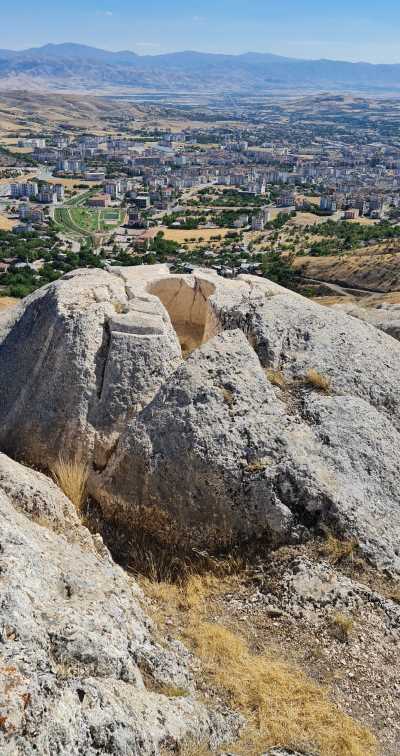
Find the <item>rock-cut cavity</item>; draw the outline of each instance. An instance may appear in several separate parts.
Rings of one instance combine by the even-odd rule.
[[[168,312],[173,326],[177,334],[184,356],[190,353],[216,335],[218,331],[218,323],[209,302],[209,298],[215,291],[215,285],[205,279],[195,278],[186,279],[182,277],[176,276],[168,278],[164,277],[149,284],[147,288],[148,293],[158,297]]]

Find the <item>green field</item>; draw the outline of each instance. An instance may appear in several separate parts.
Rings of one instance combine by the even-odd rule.
[[[117,226],[124,222],[125,215],[125,211],[117,208],[107,208],[103,209],[91,208],[69,204],[70,205],[55,209],[54,218],[56,223],[64,233],[76,236],[90,236],[96,233],[110,232]]]

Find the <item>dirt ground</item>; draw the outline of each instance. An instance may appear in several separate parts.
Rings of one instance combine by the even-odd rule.
[[[12,307],[19,302],[19,301],[20,300],[9,297],[1,297],[0,295],[0,312],[10,308],[11,307]]]
[[[2,230],[7,231],[12,230],[13,227],[18,224],[18,221],[14,219],[10,219],[6,216],[0,213],[0,230]]]
[[[164,232],[164,239],[183,243],[187,240],[194,239],[197,241],[201,238],[205,241],[209,241],[212,236],[221,236],[221,238],[225,237],[228,232],[232,230],[227,228],[197,229],[193,230],[175,229],[160,227],[160,230]]]

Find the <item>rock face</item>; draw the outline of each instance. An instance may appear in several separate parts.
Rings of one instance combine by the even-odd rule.
[[[353,303],[339,303],[334,305],[335,309],[339,310],[368,323],[372,325],[396,339],[400,341],[400,304],[383,303],[372,306],[366,307]]]
[[[174,644],[160,646],[152,637],[151,625],[140,606],[140,589],[112,561],[107,550],[80,525],[70,501],[47,478],[0,455],[0,556],[1,590],[0,623],[2,649],[0,667],[0,752],[6,756],[38,754],[72,756],[106,753],[121,756],[156,755],[164,744],[172,747],[189,736],[216,746],[222,741],[234,737],[240,728],[241,719],[227,712],[211,711],[195,699],[188,652]],[[183,688],[183,695],[171,697],[162,694],[163,684]],[[68,540],[60,533],[60,529],[68,533]]]
[[[137,297],[129,304],[123,279],[100,270],[82,270],[66,276],[61,284],[47,286],[26,299],[15,320],[5,315],[0,326],[1,342],[0,353],[2,395],[0,400],[1,446],[38,464],[54,459],[63,449],[78,456],[90,455],[99,466],[103,465],[125,419],[149,401],[168,374],[176,367],[181,355],[179,343],[165,310],[157,299],[147,296]]]
[[[69,275],[27,299],[17,314],[3,316],[0,364],[3,390],[0,411],[0,447],[41,464],[50,464],[61,450],[70,456],[85,455],[93,467],[89,488],[108,519],[117,516],[129,533],[139,527],[168,542],[205,548],[256,537],[267,537],[273,544],[306,539],[324,524],[348,538],[355,538],[368,556],[378,564],[399,570],[400,496],[397,483],[400,471],[400,344],[372,326],[309,301],[270,282],[246,275],[230,282],[202,269],[191,275],[171,275],[164,265],[101,271],[82,271]],[[306,376],[310,368],[325,379],[325,393]]]

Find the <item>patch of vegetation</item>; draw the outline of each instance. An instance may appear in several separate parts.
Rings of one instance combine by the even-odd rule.
[[[326,538],[319,548],[319,553],[327,558],[333,564],[338,564],[354,556],[358,547],[356,539],[346,540],[340,540],[335,535],[328,533]]]
[[[354,620],[350,617],[340,613],[336,613],[333,617],[331,621],[331,625],[333,633],[337,638],[343,642],[348,642],[354,625]]]
[[[264,254],[262,258],[262,272],[264,277],[287,288],[294,288],[294,283],[295,273],[293,267],[293,256],[287,256],[283,257],[279,252],[274,251],[267,254]]]
[[[315,753],[325,756],[372,756],[377,753],[377,744],[371,732],[341,711],[330,699],[328,690],[308,678],[301,670],[282,659],[275,653],[266,649],[260,653],[251,650],[247,642],[240,634],[218,622],[210,621],[208,610],[213,597],[235,591],[235,578],[222,581],[212,575],[192,576],[181,585],[141,581],[145,592],[156,602],[155,619],[161,623],[164,617],[173,615],[182,631],[183,640],[201,660],[206,686],[232,708],[240,711],[246,717],[247,725],[241,738],[224,749],[240,756],[255,756],[274,746]],[[195,750],[188,753],[202,753]]]
[[[331,390],[331,382],[329,378],[325,376],[320,373],[315,369],[312,368],[307,371],[305,378],[305,383],[322,393],[329,394]]]
[[[287,386],[287,381],[284,374],[281,370],[270,369],[266,369],[265,373],[268,379],[271,384],[280,388],[284,390]]]
[[[56,483],[59,487],[74,505],[79,515],[81,515],[86,498],[87,483],[89,470],[87,465],[80,461],[67,459],[61,455],[54,465],[51,472]]]

